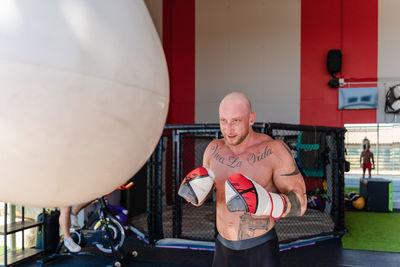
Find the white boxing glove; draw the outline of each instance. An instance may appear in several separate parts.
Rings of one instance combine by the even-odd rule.
[[[248,212],[257,215],[267,215],[274,219],[278,219],[281,218],[285,210],[286,204],[285,198],[280,194],[268,192],[259,184],[247,177],[241,174],[234,174],[225,181],[225,192],[226,202],[228,210],[232,212],[239,211]]]
[[[213,172],[209,169],[204,167],[199,167],[190,172],[187,176],[183,179],[179,189],[178,194],[189,202],[193,204],[198,204],[202,202],[207,196],[213,187],[215,177]]]

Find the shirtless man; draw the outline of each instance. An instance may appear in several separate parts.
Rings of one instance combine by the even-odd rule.
[[[365,147],[360,156],[360,164],[363,170],[363,178],[365,178],[365,172],[368,168],[369,178],[371,178],[371,169],[375,168],[374,164],[374,158],[373,154],[370,150],[370,145],[369,141],[364,144]],[[372,161],[372,166],[371,163],[371,159]]]
[[[179,193],[183,197],[188,201],[197,206],[202,205],[213,187],[216,186],[216,215],[217,227],[219,234],[215,243],[216,249],[212,266],[279,266],[279,250],[278,239],[274,230],[275,220],[283,217],[303,215],[306,209],[306,193],[304,181],[290,152],[289,148],[281,141],[273,140],[270,136],[255,132],[252,128],[257,115],[251,111],[251,105],[249,100],[244,94],[235,92],[224,97],[219,106],[220,128],[224,137],[211,142],[206,149],[203,158],[203,167],[197,168],[186,176],[182,182]]]

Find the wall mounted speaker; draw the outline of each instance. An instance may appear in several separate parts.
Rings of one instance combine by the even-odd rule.
[[[327,64],[328,72],[333,75],[333,74],[338,73],[341,71],[342,59],[342,54],[341,50],[337,49],[333,49],[335,50],[330,50],[328,51],[327,60]]]

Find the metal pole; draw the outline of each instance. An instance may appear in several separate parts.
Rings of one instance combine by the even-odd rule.
[[[7,226],[7,217],[8,209],[6,201],[4,204],[4,266],[7,266],[7,237],[8,233]]]
[[[16,206],[12,204],[10,204],[10,223],[15,223],[16,221]],[[11,234],[10,239],[10,247],[11,251],[16,251],[16,234],[14,233],[15,234]]]
[[[162,145],[163,147],[162,137],[161,137],[156,150],[155,161],[154,160],[155,168],[155,174],[156,182],[155,180],[156,188],[155,186],[156,194],[156,219],[157,235],[157,239],[162,239],[163,237],[163,230],[162,209]]]
[[[172,170],[172,198],[174,203],[173,204],[173,225],[172,234],[174,238],[178,236],[178,223],[179,225],[178,218],[178,214],[179,206],[178,208],[179,199],[177,195],[177,190],[176,190],[178,182],[177,179],[177,172],[178,166],[177,161],[178,155],[177,142],[177,130],[173,130],[172,133],[172,162],[171,166]]]
[[[21,206],[22,218],[23,223],[25,220],[25,210],[24,206]],[[26,231],[22,230],[22,250],[24,250],[24,232]]]
[[[335,211],[336,216],[335,217],[335,229],[333,230],[343,233],[345,228],[344,213],[344,166],[345,162],[344,149],[344,132],[336,133],[336,137],[337,161],[337,170],[335,173],[335,182],[336,186],[335,193],[335,200],[336,204]]]
[[[147,222],[148,228],[149,242],[153,244],[153,234],[154,236],[153,230],[154,232],[153,225],[153,219],[152,202],[151,197],[152,199],[152,193],[151,174],[151,166],[150,161],[151,163],[151,157],[150,157],[147,162],[146,167],[146,196],[147,216]]]
[[[379,151],[379,123],[377,123],[377,136],[376,151],[376,165],[375,163],[376,171],[377,175],[379,175],[379,156],[380,158]]]
[[[177,193],[179,185],[181,181],[180,180],[182,177],[182,157],[183,145],[182,140],[183,140],[181,132],[179,130],[175,133],[177,134],[176,139],[176,160],[175,187],[176,188],[175,195],[176,199],[177,215],[177,220],[176,237],[180,237],[182,233],[182,200],[178,195]]]

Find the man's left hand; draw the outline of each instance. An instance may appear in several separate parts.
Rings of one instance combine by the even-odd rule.
[[[247,212],[257,215],[267,215],[274,219],[278,219],[281,218],[285,210],[286,204],[285,198],[280,194],[272,193],[267,191],[259,184],[247,177],[241,174],[234,174],[225,181],[225,197],[228,210],[232,212],[240,211]]]

